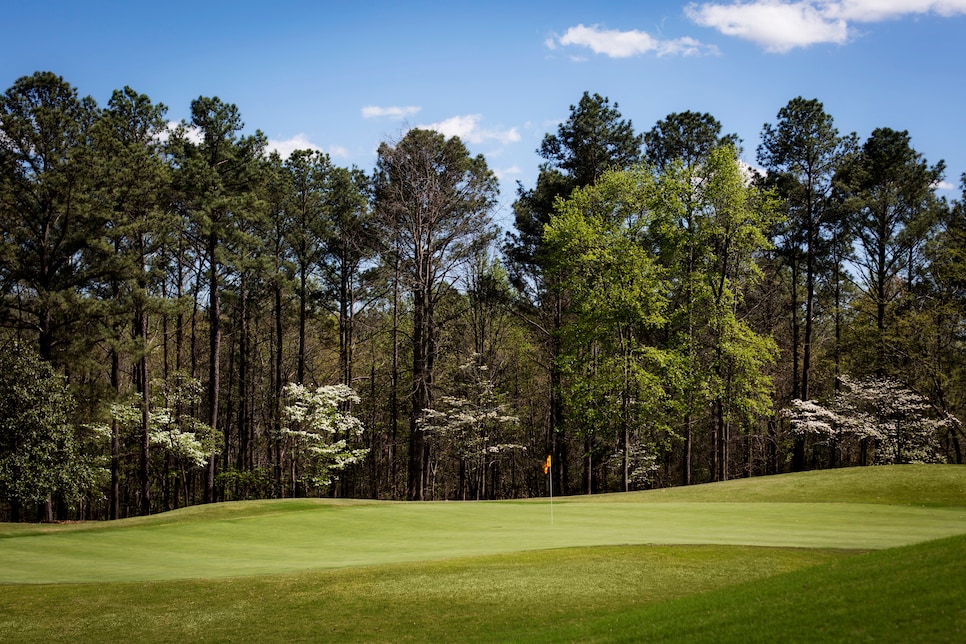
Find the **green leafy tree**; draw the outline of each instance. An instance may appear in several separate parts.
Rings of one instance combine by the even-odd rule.
[[[754,330],[742,314],[745,295],[762,275],[757,261],[762,250],[770,245],[764,233],[778,220],[774,202],[768,194],[753,186],[741,170],[733,147],[713,148],[702,161],[690,167],[676,159],[656,176],[653,223],[648,232],[648,243],[653,245],[672,286],[665,343],[675,365],[675,377],[669,380],[670,404],[681,418],[678,431],[683,441],[681,483],[690,484],[699,428],[710,429],[714,478],[727,478],[732,428],[750,429],[755,419],[763,415],[770,401],[771,381],[765,374],[777,353],[772,341]]]
[[[721,125],[712,115],[689,112],[669,114],[644,135],[647,157],[658,177],[661,192],[667,195],[664,221],[669,224],[660,246],[661,261],[669,268],[670,277],[676,285],[669,323],[671,344],[681,349],[681,379],[675,382],[679,389],[676,399],[683,416],[680,434],[684,443],[681,481],[686,485],[691,483],[693,434],[698,410],[704,408],[707,402],[702,395],[701,374],[708,372],[697,366],[698,347],[699,311],[707,310],[701,296],[706,290],[701,271],[708,227],[702,213],[704,192],[708,179],[714,174],[707,171],[708,160],[715,149],[724,146],[736,148],[739,139],[735,134],[721,136]]]
[[[840,136],[833,119],[818,100],[798,97],[779,110],[776,125],[765,123],[757,153],[759,162],[767,171],[769,184],[775,187],[785,202],[786,220],[774,233],[778,250],[790,272],[790,293],[792,373],[791,398],[810,399],[816,313],[816,299],[821,257],[826,254],[823,248],[823,229],[831,216],[831,197],[835,173],[855,147],[856,135]],[[805,460],[804,444],[799,440],[794,448],[793,469],[803,469]],[[804,298],[804,315],[800,310]]]
[[[635,133],[631,121],[623,118],[616,102],[612,106],[608,98],[585,92],[577,105],[570,105],[570,117],[559,125],[555,134],[546,134],[537,152],[546,161],[541,165],[536,187],[530,191],[519,186],[517,200],[514,204],[516,235],[510,235],[507,246],[507,254],[518,269],[518,280],[522,277],[521,270],[540,265],[543,230],[553,212],[555,201],[559,198],[566,198],[576,188],[592,184],[608,169],[629,169],[642,161],[643,137]]]
[[[96,486],[103,471],[91,450],[84,443],[107,438],[98,432],[86,437],[73,422],[75,405],[64,377],[56,374],[48,362],[22,344],[15,343],[0,350],[0,497],[11,504],[13,520],[20,520],[21,508],[41,505],[46,506],[45,519],[53,520],[52,500],[57,495],[69,503],[76,502]]]
[[[150,350],[149,313],[160,308],[158,281],[162,249],[173,240],[173,223],[166,210],[169,176],[161,155],[159,136],[166,126],[163,118],[166,108],[162,105],[154,105],[147,96],[126,87],[114,92],[110,101],[91,128],[99,206],[107,211],[105,240],[114,252],[105,262],[101,295],[114,309],[109,317],[111,329],[111,383],[116,397],[121,398],[120,353],[126,349],[132,353],[135,365],[134,384],[141,397],[140,468],[140,494],[142,515],[151,513],[149,474],[151,431],[149,354]],[[111,517],[117,518],[119,498],[120,445],[115,425],[112,449]]]
[[[352,386],[354,376],[355,320],[362,307],[360,296],[363,292],[365,263],[372,260],[376,246],[369,207],[371,188],[371,182],[364,172],[356,168],[332,167],[325,182],[325,201],[328,214],[329,229],[323,241],[324,253],[324,280],[328,287],[329,299],[334,302],[339,322],[339,358],[342,383],[347,386]]]
[[[822,249],[822,229],[829,215],[830,199],[835,174],[855,145],[855,135],[840,137],[832,117],[826,113],[821,102],[797,97],[779,110],[776,125],[766,123],[762,131],[762,142],[758,148],[758,160],[767,171],[769,181],[785,200],[787,215],[784,227],[778,231],[779,247],[791,272],[791,291],[793,374],[793,397],[808,399],[810,390],[819,259]],[[804,330],[801,332],[799,282],[804,278]],[[800,466],[802,456],[799,452],[797,459]]]
[[[519,185],[517,199],[513,204],[516,232],[508,235],[504,251],[508,259],[508,269],[514,285],[525,297],[520,308],[532,327],[541,334],[549,383],[547,442],[559,466],[554,469],[559,489],[565,491],[569,488],[569,461],[567,454],[561,376],[557,364],[559,331],[566,315],[567,307],[566,294],[548,279],[548,258],[544,244],[544,231],[553,214],[557,200],[568,198],[574,189],[593,184],[609,169],[622,170],[631,168],[642,161],[643,136],[635,133],[631,121],[623,117],[616,102],[612,105],[608,98],[584,92],[579,102],[570,106],[570,117],[558,127],[556,133],[545,135],[538,152],[544,160],[535,187],[529,190]]]
[[[738,149],[739,141],[737,134],[722,135],[720,123],[710,114],[687,111],[682,113],[673,113],[661,120],[649,131],[642,136],[646,147],[646,159],[660,172],[676,161],[681,163],[687,168],[692,168],[704,162],[713,149],[727,145]]]
[[[240,136],[244,125],[237,107],[214,97],[200,97],[191,103],[191,123],[182,123],[169,142],[175,170],[175,183],[182,195],[183,204],[188,214],[190,233],[200,248],[199,259],[205,264],[209,347],[207,389],[208,425],[216,430],[223,429],[226,434],[225,445],[231,445],[227,435],[231,424],[219,422],[221,386],[221,362],[223,326],[221,297],[225,278],[233,269],[233,261],[243,254],[239,246],[246,244],[248,221],[256,211],[256,188],[266,139],[260,131],[251,136]],[[215,501],[215,475],[216,461],[213,457],[209,462],[205,493],[206,500]],[[201,138],[196,144],[188,132],[193,131]]]
[[[295,150],[284,163],[290,178],[291,186],[290,200],[286,205],[288,224],[288,245],[291,250],[295,273],[296,291],[299,304],[296,382],[302,382],[306,379],[307,326],[313,290],[319,289],[318,272],[325,253],[325,241],[331,233],[326,200],[326,182],[333,169],[328,155],[315,150]]]
[[[961,178],[961,198],[945,209],[941,209],[936,232],[928,239],[924,248],[927,269],[924,281],[916,291],[916,305],[899,317],[894,335],[897,353],[901,356],[910,356],[905,372],[909,378],[936,406],[939,411],[952,414],[961,419],[966,417],[966,389],[961,385],[966,379],[966,356],[962,350],[962,322],[966,317],[966,173]],[[958,431],[949,432],[947,448],[955,462],[963,463],[962,428],[961,424]]]
[[[561,328],[561,349],[558,359],[563,376],[568,421],[574,425],[577,434],[584,437],[585,492],[593,492],[595,462],[608,460],[612,451],[620,455],[621,487],[629,490],[632,473],[638,467],[631,455],[652,452],[658,442],[663,392],[661,385],[663,353],[654,343],[656,332],[665,322],[667,294],[663,270],[641,239],[652,222],[651,201],[653,181],[649,173],[640,170],[605,174],[595,185],[576,190],[568,200],[562,203],[546,228],[545,242],[553,260],[551,270],[555,281],[570,297],[572,315]]]

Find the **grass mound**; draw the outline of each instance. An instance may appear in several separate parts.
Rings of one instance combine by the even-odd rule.
[[[553,636],[575,641],[799,642],[844,642],[867,641],[902,642],[961,642],[966,629],[966,583],[962,575],[962,562],[966,560],[966,534],[955,537],[838,560],[821,565],[708,592],[589,620],[575,628],[565,627],[555,632]]]
[[[219,504],[119,522],[62,526],[1,526],[0,536],[0,641],[129,640],[518,641],[743,641],[867,639],[942,641],[966,631],[960,563],[966,559],[966,468],[955,466],[899,466],[809,473],[639,493],[555,499],[551,525],[548,499],[481,503],[391,503],[367,501],[289,500]]]
[[[625,494],[602,495],[602,498],[617,502],[719,502],[850,503],[929,506],[966,506],[966,467],[959,465],[935,465],[910,464],[890,466],[845,468],[760,477],[684,487],[676,487]]]

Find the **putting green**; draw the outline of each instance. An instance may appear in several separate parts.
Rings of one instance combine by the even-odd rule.
[[[882,549],[966,533],[966,507],[925,507],[853,503],[740,503],[734,502],[600,503],[591,497],[552,504],[543,501],[455,503],[344,503],[325,501],[278,501],[233,505],[233,509],[196,510],[190,519],[175,522],[162,520],[98,525],[88,529],[62,529],[0,538],[0,583],[35,583],[129,581],[230,577],[443,559],[553,548],[635,544],[719,544],[811,548]]]

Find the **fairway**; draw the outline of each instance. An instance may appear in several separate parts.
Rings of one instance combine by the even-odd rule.
[[[100,640],[120,637],[171,642],[185,639],[320,639],[329,641],[492,639],[622,640],[621,634],[649,629],[675,640],[678,600],[730,587],[759,601],[791,602],[783,610],[795,612],[805,570],[824,570],[809,584],[815,600],[829,605],[828,588],[844,596],[856,591],[855,574],[868,581],[862,595],[844,602],[873,602],[885,616],[909,599],[905,588],[916,582],[920,596],[938,593],[944,603],[954,602],[966,594],[957,570],[966,535],[966,468],[960,466],[906,466],[790,475],[643,493],[526,501],[439,503],[285,499],[212,505],[112,523],[0,526],[0,641]],[[713,608],[681,604],[692,621],[715,615]],[[763,600],[756,589],[767,579],[774,590]],[[942,618],[931,632],[933,641],[944,639]],[[954,627],[966,619],[962,610],[948,613]],[[882,587],[895,585],[894,598],[880,598]],[[896,570],[882,581],[868,570]],[[908,550],[959,539],[926,551]],[[903,627],[918,634],[918,622]],[[708,635],[691,630],[686,639]],[[544,636],[551,623],[556,636]]]

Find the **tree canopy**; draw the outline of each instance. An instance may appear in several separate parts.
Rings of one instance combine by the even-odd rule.
[[[547,492],[542,466],[549,453],[556,493],[594,493],[720,480],[806,468],[918,460],[963,462],[966,367],[963,350],[966,177],[961,197],[942,198],[943,162],[928,163],[916,148],[914,131],[880,127],[864,138],[842,133],[818,99],[793,98],[764,127],[757,157],[763,176],[744,163],[739,138],[709,113],[673,111],[640,134],[612,99],[586,91],[541,143],[535,184],[518,186],[511,210],[516,226],[499,242],[499,180],[472,143],[428,129],[412,128],[379,145],[374,168],[344,167],[319,149],[270,154],[264,134],[244,123],[240,106],[211,95],[191,100],[189,120],[169,125],[166,106],[128,86],[116,91],[102,107],[50,71],[19,78],[0,97],[0,451],[0,518],[116,518],[223,500],[314,495],[424,500],[528,497]]]

